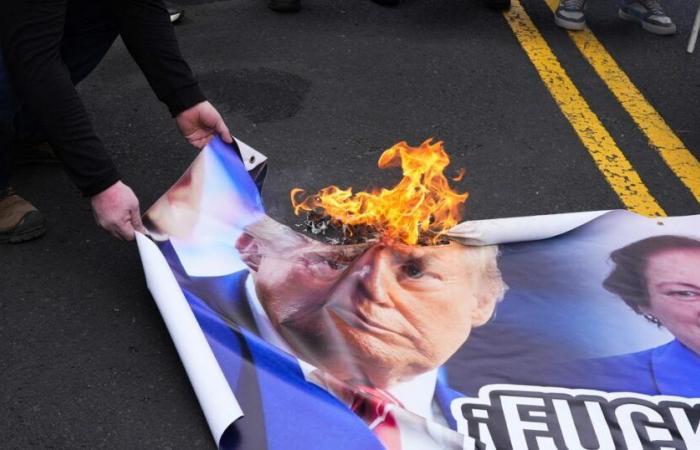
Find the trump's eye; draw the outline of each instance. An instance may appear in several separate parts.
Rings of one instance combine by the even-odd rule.
[[[348,264],[344,262],[337,260],[325,260],[325,262],[329,268],[335,271],[340,271],[345,270],[348,266]]]
[[[324,255],[314,254],[316,255],[306,255],[304,261],[307,268],[314,276],[324,279],[330,279],[336,277],[337,275],[348,267],[348,263],[339,258],[322,256]]]
[[[417,262],[413,261],[409,261],[401,266],[401,270],[403,274],[412,279],[418,279],[422,277],[424,273],[421,266]]]

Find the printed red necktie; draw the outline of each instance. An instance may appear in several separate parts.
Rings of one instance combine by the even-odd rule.
[[[388,392],[380,389],[364,386],[352,386],[352,397],[351,410],[364,420],[375,435],[380,440],[387,450],[401,450],[400,430],[395,415],[392,411],[392,406],[402,407],[401,402]]]

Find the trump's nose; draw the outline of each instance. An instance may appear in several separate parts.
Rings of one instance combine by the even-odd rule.
[[[364,253],[358,261],[356,266],[357,274],[356,289],[360,291],[361,297],[369,301],[381,304],[391,304],[391,299],[388,293],[388,289],[392,282],[392,253],[390,249],[383,245],[375,245]]]

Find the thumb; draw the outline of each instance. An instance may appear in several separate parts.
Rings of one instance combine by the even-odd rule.
[[[123,227],[120,226],[115,224],[104,229],[110,234],[110,235],[119,240],[123,241],[128,240],[128,232],[122,229]]]
[[[134,239],[134,229],[130,221],[126,221],[119,224],[115,225],[115,231],[113,234],[118,238],[125,241],[130,241]]]
[[[131,209],[130,214],[131,220],[131,224],[134,230],[140,232],[144,234],[146,233],[145,227],[143,225],[140,213],[139,205],[137,205]]]
[[[233,139],[228,128],[224,122],[222,118],[220,118],[216,125],[216,130],[217,132],[225,142],[229,144],[233,143]]]

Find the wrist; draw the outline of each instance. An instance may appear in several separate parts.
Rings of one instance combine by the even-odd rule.
[[[119,187],[124,184],[120,181],[122,180],[118,180],[113,183],[98,193],[90,197],[90,199],[93,204],[98,201],[110,196],[110,194],[119,188]]]
[[[194,106],[207,100],[206,96],[202,92],[198,84],[195,82],[194,84],[186,86],[177,90],[164,100],[173,118],[177,117],[178,115]]]
[[[80,187],[82,195],[87,198],[91,198],[105,191],[117,183],[121,180],[121,176],[115,167],[113,167],[106,173],[98,178],[94,179],[90,184],[81,186]]]

